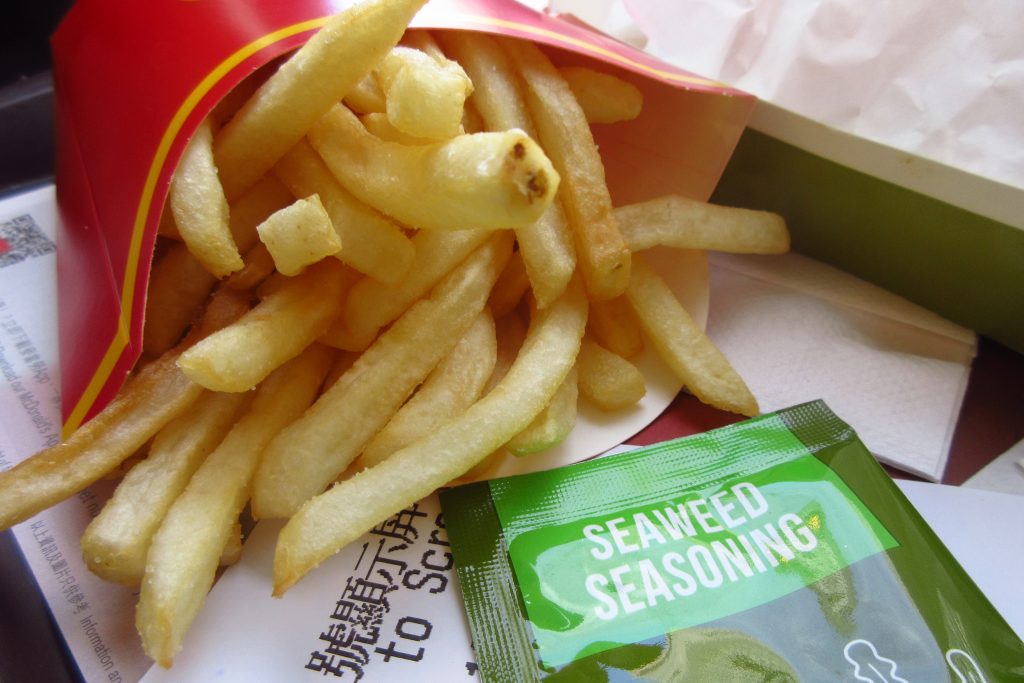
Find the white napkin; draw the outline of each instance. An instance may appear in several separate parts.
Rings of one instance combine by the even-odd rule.
[[[1024,496],[1024,440],[1021,440],[997,458],[980,470],[969,479],[963,483],[963,487],[988,490],[1010,494]]]
[[[720,80],[772,103],[844,131],[1018,188],[1024,186],[1024,169],[1019,152],[1024,143],[1020,114],[1024,101],[1024,46],[1019,29],[1024,23],[1024,4],[1010,0],[970,2],[912,0],[877,2],[774,0],[674,0],[547,0],[548,10],[573,14],[604,31],[641,47],[662,59],[709,78]]]
[[[937,482],[942,476],[976,348],[975,334],[895,295],[824,264],[796,254],[766,257],[714,254],[711,259],[711,308],[707,332],[749,384],[764,413],[820,397],[858,432],[868,448],[883,462]]]

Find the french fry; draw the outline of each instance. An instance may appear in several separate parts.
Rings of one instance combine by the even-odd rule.
[[[420,29],[411,29],[406,32],[400,44],[419,50],[435,59],[440,63],[447,63],[447,58],[440,46],[429,31]]]
[[[177,347],[141,369],[123,388],[110,404],[62,443],[33,455],[9,470],[0,473],[0,489],[5,493],[0,499],[0,530],[8,528],[61,501],[99,479],[130,456],[166,424],[187,410],[202,392],[202,388],[190,380],[176,366],[179,351]]]
[[[439,363],[413,395],[372,439],[355,463],[360,469],[378,464],[395,452],[428,433],[446,420],[458,415],[476,401],[493,371],[497,352],[494,320],[490,312],[486,310],[479,315],[453,349]]]
[[[518,359],[500,384],[458,417],[379,464],[359,473],[306,503],[287,523],[278,537],[274,561],[274,595],[281,595],[306,573],[389,515],[416,501],[464,473],[529,424],[549,402],[573,366],[586,323],[587,307],[582,288],[573,282],[560,299],[542,312],[542,318],[533,326]]]
[[[267,298],[236,322],[211,335],[183,353],[178,361],[180,369],[196,383],[210,390],[236,392],[249,390],[265,379],[274,369],[300,353],[323,333],[332,320],[340,314],[343,294],[352,279],[351,272],[335,260],[329,258],[313,266]]]
[[[578,371],[574,365],[550,401],[528,426],[510,439],[506,446],[509,453],[518,456],[524,456],[543,451],[555,446],[562,442],[572,430],[575,424],[577,414],[578,388]]]
[[[616,208],[614,213],[631,250],[637,251],[660,245],[682,248],[756,254],[780,254],[789,251],[790,237],[784,220],[780,215],[769,212],[713,205],[676,195],[670,195],[648,201]]]
[[[147,297],[146,324],[144,328],[144,350],[147,355],[158,355],[173,346],[206,297],[216,280],[185,247],[171,245],[152,269]],[[262,179],[230,207],[229,226],[234,240],[239,249],[246,252],[242,269],[228,277],[229,286],[238,289],[248,289],[270,274],[259,255],[260,251],[253,253],[254,244],[258,244],[255,227],[275,211],[289,204],[293,197],[276,179],[268,177]],[[173,225],[173,216],[168,208],[164,213]],[[271,269],[273,264],[266,253]]]
[[[561,196],[566,215],[574,235],[578,260],[589,295],[592,300],[607,300],[623,294],[630,278],[630,251],[616,224],[602,162],[585,116],[567,84],[546,56],[531,42],[502,38],[501,44],[517,67],[526,85],[526,101],[544,147],[563,180]]]
[[[275,272],[275,266],[273,258],[266,244],[258,243],[248,250],[244,257],[244,265],[242,269],[233,274],[223,282],[226,287],[239,291],[247,291],[257,286],[273,273]]]
[[[495,40],[482,34],[466,32],[450,32],[444,34],[442,39],[447,50],[463,65],[475,85],[475,90],[470,102],[474,111],[478,111],[487,129],[494,131],[521,129],[533,138],[537,138],[515,69]],[[543,309],[561,294],[576,268],[576,254],[571,231],[565,217],[561,201],[557,198],[534,224],[517,228],[517,239],[538,305]]]
[[[643,335],[635,314],[625,295],[607,301],[591,302],[588,323],[588,330],[603,347],[624,358],[631,358],[639,354],[644,348]]]
[[[374,75],[371,73],[360,79],[350,92],[343,97],[343,102],[351,109],[359,114],[384,113],[386,106],[384,95],[380,88]]]
[[[258,299],[261,301],[265,300],[279,291],[289,286],[292,278],[277,272],[274,272],[263,280],[257,287],[255,292]]]
[[[208,301],[200,319],[194,326],[180,346],[185,347],[231,324],[236,321],[251,309],[249,293],[241,292],[224,287],[218,287]]]
[[[180,242],[182,238],[174,221],[174,217],[169,205],[165,203],[158,226],[157,235]]]
[[[481,116],[476,108],[471,101],[467,101],[463,114],[462,125],[464,132],[472,134],[486,131],[486,126]],[[553,204],[557,202],[557,196],[556,200]]]
[[[240,559],[243,545],[243,535],[240,521],[236,522],[229,534],[218,563],[220,567],[226,567],[237,563]]]
[[[156,435],[147,457],[126,474],[107,503],[86,529],[81,539],[82,556],[91,571],[105,580],[137,586],[142,580],[148,550],[153,536],[168,510],[203,460],[221,441],[249,400],[249,395],[205,392],[186,413],[171,422]]]
[[[579,394],[604,411],[614,411],[624,409],[634,405],[642,399],[646,392],[644,377],[637,367],[621,356],[601,346],[590,338],[584,338],[577,363],[579,371]]]
[[[489,393],[504,377],[513,365],[521,350],[527,335],[527,325],[515,310],[503,316],[496,319],[497,355],[494,369],[484,389],[484,394]]]
[[[196,317],[217,280],[192,254],[184,244],[176,243],[169,246],[154,264],[150,272],[150,280],[146,303],[146,315],[143,333],[143,352],[148,356],[159,356],[177,344],[190,324]]]
[[[333,17],[267,81],[218,134],[214,146],[214,153],[226,194],[230,199],[239,196],[250,187],[302,138],[320,117],[352,91],[400,39],[407,25],[426,0],[368,0],[344,9]]]
[[[214,580],[218,564],[249,495],[250,482],[263,448],[270,438],[301,413],[313,400],[332,359],[332,350],[320,345],[315,345],[271,374],[257,390],[248,411],[200,466],[168,511],[153,539],[149,552],[137,610],[136,623],[145,652],[161,666],[169,668],[189,626],[199,611]]]
[[[242,267],[242,258],[231,234],[229,219],[229,207],[219,180],[211,148],[212,134],[209,122],[205,120],[196,131],[187,146],[172,179],[169,194],[169,201],[179,233],[191,252],[211,274],[218,278],[226,276]]]
[[[314,125],[307,136],[339,182],[354,195],[371,206],[409,226],[428,229],[511,228],[532,224],[552,202],[559,184],[559,177],[541,148],[522,131],[462,135],[431,145],[407,146],[381,140],[368,133],[356,116],[342,105],[337,105]]]
[[[408,145],[425,145],[432,144],[435,140],[415,137],[404,132],[395,127],[384,113],[372,113],[361,116],[360,120],[368,132],[381,140]]]
[[[324,380],[323,389],[325,391],[335,384],[354,364],[360,355],[358,352],[346,351],[339,351],[335,361]]]
[[[749,416],[756,415],[759,411],[756,400],[746,385],[722,354],[695,323],[664,282],[643,260],[639,254],[634,254],[634,268],[627,292],[627,296],[648,339],[671,370],[681,379],[688,390],[704,403],[724,410]]]
[[[281,180],[296,197],[304,197],[314,194],[319,196],[343,245],[343,249],[336,254],[337,258],[357,270],[385,283],[398,283],[409,273],[414,254],[414,247],[398,226],[355,198],[337,182],[320,157],[307,141],[302,140],[274,166],[274,175]]]
[[[483,308],[488,294],[511,251],[511,235],[503,232],[494,236],[437,286],[429,298],[415,304],[381,336],[331,388],[322,394],[313,406],[268,445],[254,483],[252,513],[256,518],[289,517],[307,500],[320,493],[346,469],[376,432],[387,422],[416,387],[455,344]]]
[[[469,78],[458,64],[440,57],[436,58],[414,48],[399,46],[391,50],[375,71],[377,79],[385,95],[387,118],[396,129],[413,137],[431,140],[446,140],[462,133],[461,125],[464,103],[474,88]]]
[[[643,104],[643,96],[640,90],[631,83],[610,74],[583,67],[561,67],[559,72],[571,89],[589,123],[607,124],[636,119],[640,115]]]
[[[256,227],[273,213],[291,204],[295,198],[289,190],[274,176],[269,174],[259,179],[247,192],[230,204],[230,227],[235,242],[241,252],[246,252],[259,242]]]
[[[493,315],[498,318],[514,310],[530,287],[530,283],[521,251],[515,251],[496,282],[488,303]]]
[[[293,204],[273,214],[256,228],[260,239],[267,248],[278,271],[285,275],[294,276],[301,272],[305,267],[341,250],[342,243],[318,195],[314,194],[307,198],[297,200]]]
[[[230,120],[255,93],[266,80],[280,65],[279,61],[272,60],[247,76],[230,90],[215,106],[208,117],[214,125],[215,129],[219,129]]]
[[[348,297],[346,310],[342,318],[331,327],[322,339],[324,343],[346,350],[361,351],[368,347],[382,327],[396,319],[418,299],[424,295],[459,263],[488,239],[491,233],[481,230],[460,231],[420,231],[411,239],[415,249],[415,258],[408,276],[398,284],[389,285],[371,278],[361,278],[353,287]]]

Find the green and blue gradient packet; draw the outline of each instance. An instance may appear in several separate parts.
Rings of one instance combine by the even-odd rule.
[[[910,505],[852,431],[821,402],[813,402],[705,433],[550,471],[492,480],[443,491],[441,497],[481,672],[486,681],[936,681],[969,682],[1024,680],[1024,646]]]

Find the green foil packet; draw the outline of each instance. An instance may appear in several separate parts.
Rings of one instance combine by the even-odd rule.
[[[849,427],[818,400],[724,428],[554,470],[481,482],[442,491],[441,500],[481,673],[485,681],[652,681],[743,682],[832,681],[973,683],[1024,680],[1024,645],[948,552]]]

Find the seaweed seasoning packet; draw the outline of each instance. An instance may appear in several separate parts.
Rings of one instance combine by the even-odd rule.
[[[717,430],[555,470],[476,483],[444,491],[441,499],[482,677],[488,681],[611,681],[782,682],[786,681],[971,682],[1024,680],[1024,645],[942,545],[852,431],[819,400]]]

